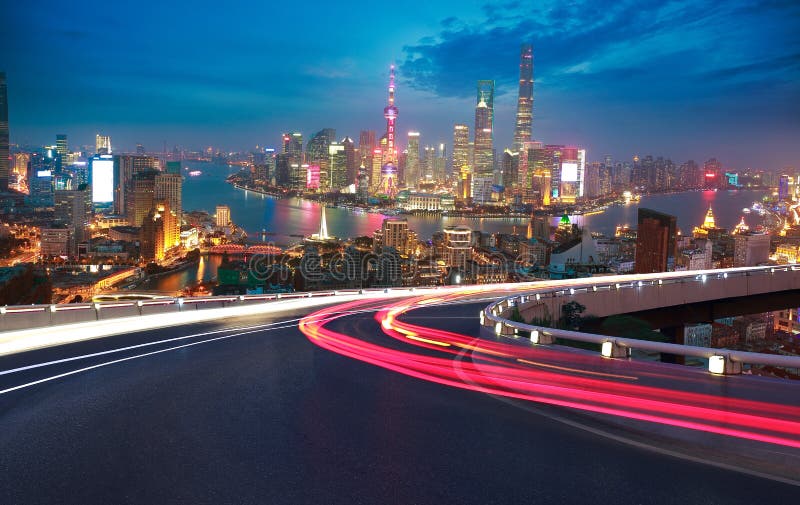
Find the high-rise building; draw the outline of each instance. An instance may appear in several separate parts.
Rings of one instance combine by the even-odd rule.
[[[734,236],[734,267],[746,267],[757,266],[767,262],[769,258],[770,248],[770,234],[749,232],[739,233]]]
[[[422,177],[425,181],[430,182],[434,180],[435,169],[435,165],[436,149],[431,146],[426,146],[424,149],[424,153],[422,163],[422,170],[423,172]]]
[[[91,157],[89,167],[92,192],[92,200],[95,205],[102,205],[112,204],[115,200],[115,189],[118,184],[118,179],[115,172],[113,156],[105,154],[99,154]]]
[[[444,143],[440,143],[437,151],[437,155],[434,161],[433,179],[437,182],[442,182],[446,180],[447,159],[446,148]]]
[[[461,173],[464,169],[464,166],[471,170],[469,159],[469,126],[462,124],[454,124],[452,157],[453,155],[453,174]]]
[[[215,223],[217,227],[224,227],[229,225],[231,221],[231,216],[229,207],[225,205],[216,205]]]
[[[358,147],[361,160],[367,167],[371,166],[371,159],[374,150],[377,146],[376,139],[376,132],[371,130],[361,130],[359,138],[359,145]],[[367,161],[369,157],[370,161]]]
[[[182,185],[183,179],[181,175],[167,172],[160,172],[155,176],[154,197],[154,201],[166,201],[171,212],[180,220],[182,213]]]
[[[292,133],[284,133],[282,136],[283,147],[281,151],[289,156],[289,163],[302,163],[303,159],[303,141],[302,134],[298,132]]]
[[[161,173],[159,171],[150,169],[138,172],[133,175],[125,201],[125,214],[130,224],[137,227],[141,225],[150,212],[154,208],[155,198],[156,177]]]
[[[345,137],[341,142],[344,148],[345,162],[346,169],[345,186],[352,184],[356,184],[357,180],[357,175],[359,163],[359,160],[356,155],[356,151],[354,141],[349,137]]]
[[[54,192],[54,223],[67,226],[70,230],[71,242],[69,248],[70,256],[78,256],[78,245],[86,241],[90,238],[88,230],[92,217],[92,195],[90,189],[86,186],[73,190],[59,190]]]
[[[349,141],[352,147],[352,142],[349,138],[345,138],[341,143],[334,142],[329,145],[328,160],[328,174],[329,180],[327,189],[335,191],[340,191],[348,185],[348,179],[347,152],[345,142]]]
[[[405,181],[406,185],[412,188],[416,187],[421,177],[420,162],[420,132],[409,132],[408,135],[407,153],[405,175]]]
[[[375,240],[375,251],[380,252],[380,247],[394,247],[401,255],[408,256],[413,253],[416,239],[416,234],[408,228],[408,221],[404,218],[393,217],[384,219],[380,230],[377,230],[373,236]]]
[[[145,171],[160,170],[160,160],[156,157],[152,156],[130,155],[115,155],[113,158],[115,179],[114,212],[117,214],[124,214],[128,208],[127,203],[131,189],[131,184],[135,174]],[[178,163],[177,167],[172,164],[172,172],[177,168],[178,175],[180,172],[180,162],[170,162],[168,163]],[[150,209],[144,209],[145,212]]]
[[[466,270],[467,261],[471,259],[472,253],[472,232],[469,228],[462,226],[453,226],[444,229],[444,262],[448,267]]]
[[[493,128],[493,103],[494,81],[478,81],[478,100],[475,111],[474,148],[474,157],[473,172],[474,176],[487,177],[493,177],[494,173]]]
[[[68,155],[68,143],[66,134],[56,134],[56,151],[61,159],[62,163],[66,163]]]
[[[502,157],[501,176],[501,184],[505,187],[506,193],[517,187],[519,164],[519,152],[505,149]]]
[[[324,128],[313,135],[307,144],[305,161],[311,164],[321,164],[328,158],[328,148],[331,143],[335,141],[336,135],[336,130],[331,128]]]
[[[111,137],[106,135],[96,134],[96,154],[103,154],[108,155],[112,154]]]
[[[523,44],[521,47],[520,58],[519,89],[513,149],[518,152],[523,149],[524,143],[531,140],[532,126],[533,82],[533,53],[531,44]]]
[[[638,208],[638,221],[634,273],[653,273],[670,271],[674,270],[677,247],[677,232],[676,217],[649,209]]]
[[[180,226],[177,217],[166,201],[156,202],[141,224],[140,237],[140,254],[145,259],[158,261],[165,258],[166,252],[180,244]]]
[[[8,110],[8,100],[6,76],[5,72],[0,72],[0,191],[7,191],[9,186],[9,133]]]

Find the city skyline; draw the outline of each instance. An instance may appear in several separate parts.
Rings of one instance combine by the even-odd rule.
[[[56,9],[33,12],[27,5],[13,8],[18,20],[3,36],[12,48],[7,64],[11,142],[51,144],[56,133],[67,133],[73,145],[88,144],[98,131],[112,136],[125,151],[141,142],[152,152],[179,145],[190,147],[213,145],[239,151],[259,145],[278,146],[281,131],[313,132],[328,125],[353,138],[362,129],[381,130],[381,119],[373,110],[385,100],[385,68],[395,61],[404,113],[397,132],[401,139],[410,131],[421,131],[421,145],[449,143],[454,123],[472,123],[474,81],[489,78],[497,83],[494,126],[497,151],[512,144],[516,109],[520,44],[532,43],[535,61],[534,82],[533,139],[585,146],[592,161],[608,153],[618,160],[649,152],[680,160],[719,157],[726,166],[778,169],[796,164],[800,151],[794,142],[800,129],[800,92],[797,84],[800,37],[790,29],[800,10],[793,2],[732,3],[705,10],[696,4],[640,5],[581,3],[562,8],[544,2],[533,11],[511,6],[497,8],[481,4],[426,6],[423,11],[377,6],[378,11],[392,11],[392,29],[363,22],[352,28],[307,26],[319,36],[295,40],[287,35],[298,28],[292,21],[281,24],[284,6],[262,11],[254,5],[232,6],[219,14],[218,26],[181,4],[158,9],[144,4],[132,19],[123,8],[109,12],[84,4],[71,7],[69,24],[55,15]],[[271,20],[275,32],[268,35],[252,28],[233,29],[246,15]],[[133,23],[146,41],[120,36]],[[35,15],[40,31],[22,30]],[[59,71],[59,80],[46,78],[53,71]]]

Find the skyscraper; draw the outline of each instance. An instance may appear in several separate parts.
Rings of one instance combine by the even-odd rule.
[[[7,191],[9,183],[9,134],[8,111],[8,102],[6,78],[5,72],[0,72],[0,191]]]
[[[407,186],[414,188],[418,183],[421,176],[420,167],[420,132],[408,132],[407,157],[406,162],[405,181]]]
[[[674,269],[677,246],[676,236],[677,232],[676,217],[671,215],[639,207],[634,273],[652,273],[669,271]]]
[[[75,190],[60,190],[54,192],[54,223],[62,225],[66,225],[70,230],[71,243],[69,245],[69,252],[71,256],[77,256],[79,244],[88,240],[90,236],[87,232],[92,216],[92,196],[88,186],[84,185],[80,188]]]
[[[475,176],[489,177],[493,176],[494,169],[493,148],[493,132],[492,128],[493,120],[493,105],[494,81],[478,81],[478,99],[475,111],[474,152],[474,171]]]
[[[67,134],[56,134],[56,151],[61,159],[62,164],[67,162],[67,158],[68,150]]]
[[[96,154],[112,154],[111,137],[106,135],[96,134]]]
[[[523,44],[521,48],[520,58],[519,89],[513,149],[518,152],[523,148],[525,142],[530,141],[532,130],[533,76],[533,61],[532,46],[529,44]]]

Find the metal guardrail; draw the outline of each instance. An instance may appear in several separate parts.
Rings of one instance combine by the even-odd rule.
[[[578,282],[563,283],[555,287],[547,285],[524,294],[506,297],[487,306],[480,314],[481,324],[500,336],[519,337],[519,332],[527,332],[533,344],[551,344],[558,338],[601,345],[602,356],[614,358],[628,358],[632,349],[709,359],[709,371],[718,374],[732,374],[741,373],[743,364],[765,365],[800,369],[800,357],[759,353],[658,342],[646,341],[637,339],[594,334],[534,325],[509,320],[514,307],[533,301],[561,297],[567,298],[578,293],[595,293],[599,296],[608,296],[608,292],[632,288],[652,288],[670,284],[692,282],[705,282],[712,279],[722,280],[763,275],[774,275],[783,272],[800,272],[800,265],[792,265],[696,271],[690,273],[676,272],[583,279]]]
[[[126,300],[122,299],[87,303],[0,306],[0,332],[27,329],[79,322],[126,317],[142,316],[159,313],[238,306],[292,299],[328,297],[343,295],[373,294],[406,291],[410,294],[440,289],[438,285],[425,287],[352,289],[266,294],[193,297],[158,297],[150,299]]]

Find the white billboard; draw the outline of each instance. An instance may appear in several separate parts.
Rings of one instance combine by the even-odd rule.
[[[574,162],[563,162],[561,168],[561,182],[578,182],[578,163]]]
[[[109,203],[114,201],[114,164],[113,157],[109,156],[103,156],[99,158],[92,158],[91,167],[92,203]]]

